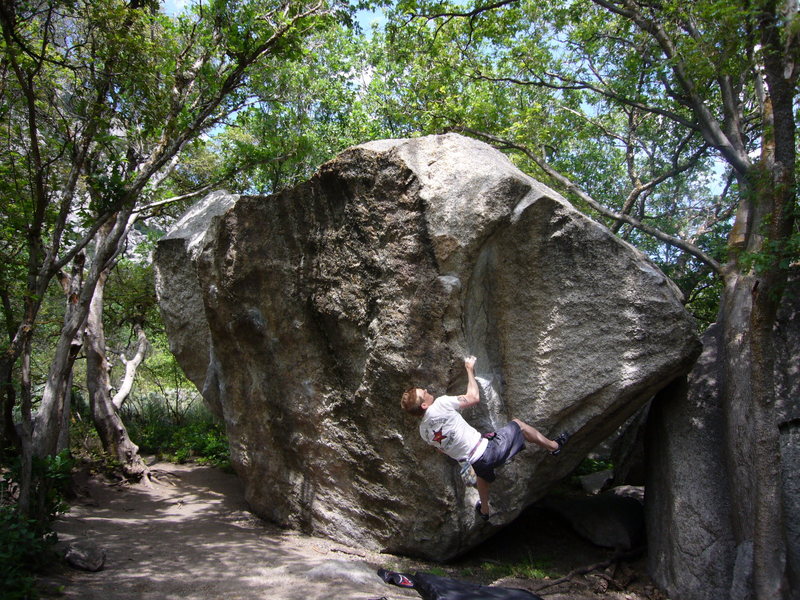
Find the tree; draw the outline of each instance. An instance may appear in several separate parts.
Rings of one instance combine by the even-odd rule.
[[[643,231],[685,252],[722,281],[719,317],[724,333],[724,408],[728,430],[727,467],[734,496],[735,533],[738,543],[753,542],[752,572],[756,599],[787,598],[786,549],[781,501],[779,432],[775,411],[773,338],[776,312],[785,288],[789,269],[798,264],[796,172],[796,109],[800,27],[796,0],[744,2],[695,1],[579,0],[563,3],[502,0],[476,3],[400,2],[398,9],[404,16],[396,31],[413,28],[431,44],[457,48],[461,71],[474,86],[480,81],[528,99],[531,110],[513,110],[513,124],[503,127],[503,120],[488,130],[465,121],[457,112],[444,113],[450,124],[482,131],[499,146],[523,155],[581,204],[608,218],[613,228]],[[705,219],[690,219],[689,173],[696,181],[716,165],[725,165],[730,181],[702,209]],[[703,236],[711,230],[724,232],[731,223],[723,254]],[[630,193],[616,193],[608,178],[623,173]],[[597,154],[592,139],[608,139],[605,158]],[[668,201],[674,218],[667,220],[653,214],[664,207]],[[619,198],[611,206],[595,198]],[[576,142],[588,148],[576,151]]]
[[[232,190],[244,193],[271,193],[307,179],[318,166],[348,146],[385,136],[379,125],[370,117],[364,97],[369,69],[363,36],[348,26],[337,25],[315,33],[300,53],[290,60],[283,61],[268,73],[254,74],[250,82],[251,102],[215,140],[218,157],[228,175]]]
[[[140,324],[136,324],[139,340],[138,349],[131,362],[132,370],[127,372],[119,393],[112,398],[110,376],[111,366],[107,357],[106,337],[103,322],[103,312],[105,288],[111,269],[115,266],[112,262],[99,276],[91,299],[85,327],[84,340],[86,359],[86,378],[93,421],[104,448],[108,454],[117,459],[125,476],[130,479],[139,480],[149,475],[149,470],[138,454],[138,448],[131,440],[118,412],[130,389],[136,368],[143,358],[147,348],[147,341]],[[97,243],[102,245],[103,237],[108,228],[100,229]]]
[[[5,382],[21,357],[22,452],[28,463],[33,453],[43,456],[54,453],[64,410],[65,389],[98,280],[117,257],[136,216],[137,203],[149,200],[174,165],[184,147],[236,111],[246,100],[245,84],[255,65],[297,53],[307,35],[343,11],[334,3],[255,0],[243,4],[218,0],[196,5],[189,14],[173,20],[159,13],[155,2],[113,0],[65,2],[57,0],[41,0],[20,5],[7,0],[0,3],[0,24],[3,36],[3,91],[7,98],[4,166],[14,183],[8,203],[17,217],[13,224],[26,243],[12,246],[26,260],[27,282],[23,300],[24,310],[13,337],[0,360],[0,374]],[[51,280],[95,241],[81,280],[69,299],[75,309],[65,319],[34,423],[30,416],[33,401],[29,371],[30,342],[41,300]],[[76,220],[80,234],[71,235],[71,223]]]

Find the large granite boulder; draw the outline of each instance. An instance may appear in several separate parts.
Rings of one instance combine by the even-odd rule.
[[[221,417],[222,411],[215,374],[209,327],[203,315],[204,310],[201,289],[194,264],[202,248],[201,244],[214,218],[224,213],[235,204],[238,196],[222,191],[216,191],[194,204],[159,241],[154,257],[156,289],[159,293],[159,305],[172,352],[189,380],[201,391],[206,402],[215,414]]]
[[[241,196],[221,215],[205,220],[208,227],[199,255],[157,252],[158,270],[185,275],[159,278],[161,304],[190,284],[202,298],[202,310],[181,314],[185,326],[208,330],[210,346],[197,345],[198,361],[207,360],[206,393],[217,394],[231,446],[234,467],[243,480],[252,511],[268,519],[351,544],[444,560],[464,552],[516,517],[666,384],[689,370],[699,350],[691,319],[682,307],[677,289],[646,257],[579,212],[555,192],[519,171],[503,154],[478,141],[453,134],[415,139],[372,142],[349,149],[324,165],[307,183],[271,196]],[[418,436],[416,420],[399,409],[400,394],[411,385],[427,386],[441,393],[464,393],[463,355],[475,353],[483,401],[464,416],[485,431],[518,416],[551,436],[568,429],[574,436],[558,459],[532,447],[503,469],[493,487],[495,515],[489,525],[476,518],[473,507],[478,494],[460,474],[459,465],[425,445]],[[177,250],[183,234],[174,230],[165,243]]]
[[[646,505],[649,546],[648,567],[654,579],[670,596],[687,600],[747,599],[752,597],[752,541],[737,545],[733,527],[731,496],[736,493],[727,478],[724,450],[725,442],[724,417],[720,392],[724,384],[724,365],[721,359],[722,329],[715,323],[703,335],[703,352],[688,377],[677,380],[657,395],[652,404],[645,440],[648,463]],[[800,300],[800,278],[796,277],[785,295],[778,317],[775,340],[776,424],[781,434],[781,469],[791,594],[790,598],[800,598],[800,402]]]

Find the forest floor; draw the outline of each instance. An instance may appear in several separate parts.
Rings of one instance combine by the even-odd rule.
[[[646,577],[643,558],[568,577],[565,582],[551,586],[554,581],[586,566],[607,562],[614,554],[582,540],[554,515],[538,509],[529,510],[511,526],[459,560],[442,565],[347,547],[330,541],[284,530],[258,519],[248,512],[241,485],[236,476],[218,469],[192,464],[156,463],[151,468],[158,480],[150,486],[116,484],[95,476],[80,481],[71,509],[55,523],[61,544],[88,538],[106,551],[105,569],[95,573],[75,570],[59,563],[40,581],[43,597],[82,600],[323,600],[397,600],[420,597],[416,592],[385,584],[376,574],[378,567],[408,573],[420,571],[477,583],[527,589],[548,600],[667,600]],[[528,575],[518,579],[509,575]]]

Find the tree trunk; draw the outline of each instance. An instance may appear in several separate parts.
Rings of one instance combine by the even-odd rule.
[[[732,246],[733,251],[721,303],[725,373],[723,396],[726,418],[728,470],[732,489],[733,527],[737,543],[736,573],[752,579],[745,588],[731,591],[731,599],[753,597],[759,600],[780,600],[788,597],[786,525],[783,507],[779,421],[776,407],[774,335],[778,308],[787,280],[788,270],[781,263],[785,257],[765,242],[788,238],[787,229],[791,232],[791,212],[786,208],[794,200],[792,178],[771,160],[774,155],[768,152],[762,162],[748,176],[748,183],[753,185],[746,196],[748,223],[737,222],[743,235]],[[750,256],[740,254],[741,249],[747,251]]]
[[[85,332],[85,349],[87,361],[87,383],[93,420],[105,450],[119,461],[127,479],[138,480],[149,476],[149,470],[138,453],[138,448],[130,439],[124,424],[118,414],[111,396],[110,369],[106,356],[104,329],[102,324],[104,289],[108,273],[103,271],[98,281],[91,303]]]
[[[731,599],[755,597],[759,599],[784,598],[778,590],[785,575],[785,543],[783,535],[783,512],[781,494],[779,431],[774,406],[774,386],[772,380],[774,365],[771,349],[772,331],[766,325],[768,318],[753,300],[753,290],[758,280],[755,276],[740,275],[731,277],[723,295],[723,344],[725,360],[725,381],[723,397],[726,418],[728,470],[731,480],[734,534],[737,541],[736,581],[751,581],[745,588],[731,591]],[[769,593],[759,592],[758,587],[767,583],[776,589]]]
[[[773,329],[775,322],[775,311],[771,308],[772,301],[763,298],[769,291],[755,292],[751,317],[752,333],[750,342],[753,368],[752,382],[753,388],[753,414],[755,479],[757,500],[754,518],[754,533],[753,564],[755,596],[760,600],[778,600],[788,597],[786,525],[782,492],[782,473],[779,423],[775,408],[774,357]]]
[[[71,379],[73,365],[82,345],[82,333],[88,309],[83,307],[81,302],[82,292],[85,286],[83,279],[84,259],[82,254],[76,257],[71,276],[62,281],[67,297],[64,322],[50,367],[41,402],[40,409],[37,414],[33,434],[34,451],[36,455],[42,457],[56,454],[62,435],[61,430],[65,421],[69,422],[68,415],[64,413],[69,409],[66,397]]]
[[[148,348],[148,341],[145,332],[141,325],[137,323],[134,327],[137,337],[137,350],[133,358],[127,360],[123,357],[126,367],[126,371],[119,388],[112,400],[115,408],[119,410],[130,394],[137,370],[144,358]]]
[[[63,399],[63,406],[56,447],[56,453],[61,453],[62,451],[70,449],[70,430],[72,402],[72,391],[73,373],[72,369],[64,385]]]
[[[0,450],[4,451],[10,448],[21,448],[21,441],[15,427],[13,415],[13,409],[16,403],[16,394],[13,382],[13,365],[11,361],[7,360],[0,365],[0,386],[2,386],[2,392],[0,392],[0,401],[2,404],[2,429],[0,429],[0,443],[2,447]]]
[[[32,405],[30,369],[31,347],[31,340],[28,336],[22,349],[21,382],[21,421],[20,446],[21,450],[20,489],[18,504],[19,515],[24,518],[31,516],[31,494],[32,484],[33,438]]]
[[[24,299],[24,321],[15,326],[8,322],[10,343],[3,353],[0,359],[0,383],[0,395],[5,416],[3,435],[3,442],[7,445],[22,447],[22,441],[16,429],[13,419],[13,410],[16,400],[17,393],[13,385],[14,367],[20,357],[29,364],[34,321],[40,307],[42,294],[31,292]],[[23,377],[21,383],[19,394],[22,403],[26,398],[30,399],[30,378]],[[12,319],[10,307],[4,307],[7,321]],[[8,303],[4,296],[3,303]],[[29,419],[28,424],[33,426]]]
[[[67,381],[70,376],[88,314],[90,305],[98,280],[109,264],[120,251],[130,226],[129,220],[134,207],[130,205],[106,222],[96,235],[95,252],[85,281],[70,293],[68,303],[70,307],[57,344],[55,355],[51,364],[42,398],[40,409],[37,414],[34,432],[34,452],[39,456],[46,456],[54,454],[57,446],[62,415]]]

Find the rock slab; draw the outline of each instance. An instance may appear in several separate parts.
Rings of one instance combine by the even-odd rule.
[[[688,377],[674,382],[654,399],[648,421],[646,453],[649,457],[647,488],[648,568],[656,583],[672,597],[688,600],[752,599],[752,542],[737,544],[733,528],[732,495],[736,493],[727,478],[724,419],[720,390],[724,384],[724,366],[721,358],[722,336],[721,327],[715,323],[703,334],[703,352]],[[790,598],[800,599],[800,402],[800,361],[800,277],[796,271],[778,314],[775,339],[776,423],[781,435],[781,470]]]
[[[202,299],[201,305],[177,314],[171,330],[208,331],[208,345],[197,344],[191,365],[206,364],[206,375],[196,377],[224,418],[235,468],[244,482],[249,505],[263,518],[350,544],[444,560],[464,552],[516,517],[666,384],[688,371],[699,350],[692,320],[683,308],[676,288],[646,257],[579,212],[554,191],[519,171],[503,154],[476,140],[452,134],[414,139],[372,142],[349,149],[325,165],[306,183],[272,196],[241,196],[217,216],[197,217],[207,227],[196,252],[183,252],[189,235],[178,226],[158,248],[157,269],[173,275],[158,279],[161,306],[183,293]],[[440,393],[464,393],[463,355],[475,353],[483,401],[464,416],[484,432],[518,416],[552,437],[565,429],[574,435],[557,459],[534,447],[518,455],[493,484],[494,516],[490,525],[476,519],[473,508],[478,493],[461,477],[458,465],[426,446],[418,436],[416,420],[399,410],[399,395],[410,385],[426,386]]]

